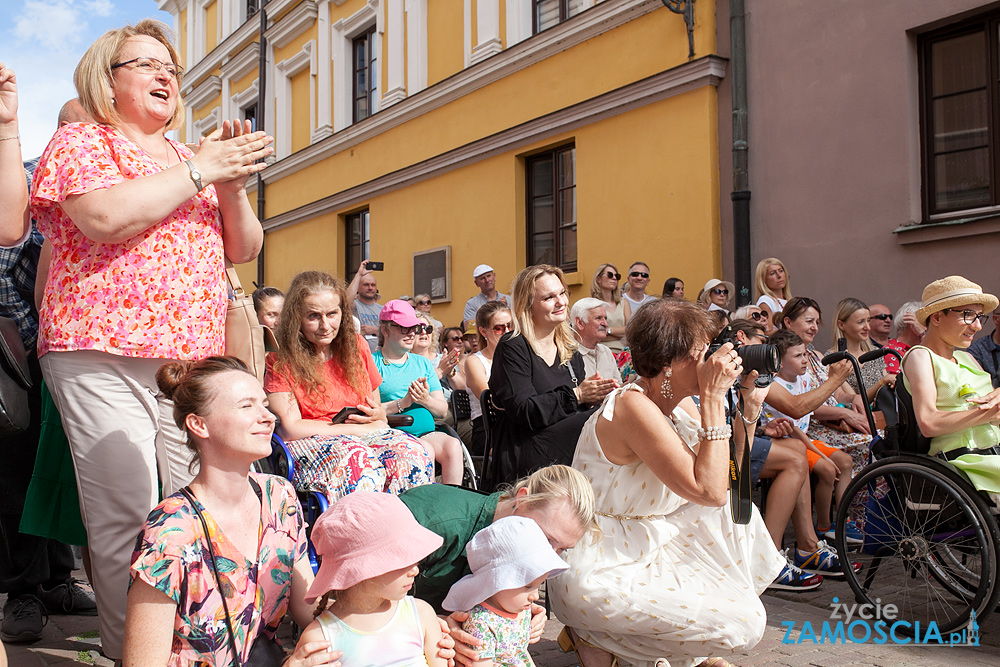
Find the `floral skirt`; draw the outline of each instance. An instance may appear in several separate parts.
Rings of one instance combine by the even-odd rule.
[[[298,491],[318,491],[326,495],[331,503],[357,490],[393,493],[397,495],[410,488],[433,482],[434,467],[424,448],[414,437],[396,429],[383,429],[363,435],[313,436],[285,443],[295,460],[294,484]]]

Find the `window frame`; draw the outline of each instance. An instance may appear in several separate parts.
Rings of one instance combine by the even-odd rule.
[[[572,225],[574,237],[578,242],[579,224],[576,191],[578,187],[575,150],[576,146],[574,142],[553,147],[525,157],[526,251],[527,265],[534,265],[540,263],[540,259],[534,255],[534,238],[538,233],[533,232],[533,204],[535,197],[534,190],[533,165],[549,159],[552,163],[552,221],[551,232],[553,236],[553,264],[565,272],[577,271],[578,262],[578,243],[576,255],[571,262],[562,262],[563,247],[562,230]],[[559,187],[559,166],[561,154],[573,151],[573,174],[572,185],[567,187]],[[570,189],[574,190],[573,203],[573,219],[571,224],[564,224],[561,192]]]
[[[376,25],[374,24],[352,37],[351,42],[351,89],[352,123],[356,123],[369,117],[377,111],[376,104],[377,78],[373,73],[377,73],[378,62],[377,51]],[[366,77],[366,88],[365,95],[367,103],[367,112],[365,116],[359,117],[358,103],[361,98],[357,84],[359,71],[357,54],[358,44],[362,39],[366,42],[368,51],[365,65]]]
[[[921,209],[924,222],[935,222],[945,219],[964,217],[968,212],[1000,207],[1000,151],[996,145],[1000,124],[1000,28],[1000,12],[994,11],[918,36],[918,66],[920,133]],[[973,34],[983,31],[986,43],[984,51],[987,100],[986,116],[988,125],[986,147],[988,151],[989,201],[980,205],[945,207],[937,204],[935,158],[953,151],[935,152],[934,120],[931,52],[935,44]]]
[[[560,24],[586,10],[588,6],[583,6],[574,14],[570,14],[570,0],[558,0],[559,4],[559,19],[555,25],[542,29],[539,26],[539,5],[547,0],[531,0],[532,31],[532,35],[538,34],[544,30],[547,30]]]
[[[349,284],[353,279],[362,260],[369,258],[371,237],[370,208],[365,208],[344,215],[345,229],[345,279]],[[361,223],[361,239],[359,243],[355,243],[353,239],[354,223]],[[356,248],[359,256],[355,258],[352,253]]]

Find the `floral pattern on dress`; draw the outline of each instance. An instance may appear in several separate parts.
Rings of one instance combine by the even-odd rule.
[[[162,592],[177,604],[169,667],[200,665],[227,667],[233,662],[222,604],[201,522],[186,498],[178,492],[164,500],[151,512],[139,536],[132,558],[132,581],[139,579]],[[260,633],[272,638],[288,608],[294,564],[306,555],[307,546],[301,509],[291,484],[286,480],[273,476],[250,473],[262,490],[262,506],[259,533],[259,551],[255,562],[248,560],[220,530],[210,514],[201,507],[209,530],[238,648],[241,652],[240,665],[245,661],[253,639]]]
[[[124,181],[157,174],[165,169],[140,148],[108,125],[77,123],[61,127],[47,146],[36,169],[29,208],[39,230],[52,245],[50,272],[40,312],[39,356],[51,351],[96,350],[127,357],[178,359],[197,359],[224,352],[224,326],[227,303],[221,221],[215,187],[209,185],[161,221],[121,243],[103,243],[88,238],[59,205],[69,197],[111,187]],[[187,146],[167,140],[182,161],[193,156]]]
[[[508,614],[504,614],[486,604],[480,604],[473,608],[463,626],[464,631],[479,639],[482,643],[477,649],[480,659],[491,659],[494,667],[535,667],[528,650],[531,615],[530,611],[524,610],[513,618]]]

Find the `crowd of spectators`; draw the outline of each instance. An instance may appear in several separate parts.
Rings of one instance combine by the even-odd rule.
[[[317,269],[298,273],[286,287],[261,286],[252,294],[259,321],[277,334],[262,385],[241,360],[225,355],[226,266],[254,260],[264,234],[245,194],[247,178],[265,168],[273,139],[242,121],[228,121],[192,148],[166,136],[181,120],[178,58],[167,27],[149,20],[104,34],[86,52],[74,75],[79,98],[64,106],[57,131],[39,160],[23,162],[17,132],[17,87],[13,71],[0,66],[0,314],[14,320],[34,378],[29,429],[3,438],[14,457],[0,470],[1,592],[7,595],[0,635],[5,643],[39,641],[46,614],[98,614],[102,652],[124,665],[231,665],[274,650],[291,666],[331,664],[341,657],[461,662],[521,659],[546,623],[537,588],[546,580],[551,607],[566,627],[560,643],[587,667],[616,663],[727,666],[724,655],[756,644],[767,620],[759,596],[767,588],[809,590],[858,566],[828,543],[840,529],[851,543],[862,540],[854,506],[844,527],[832,522],[849,481],[868,463],[872,434],[863,410],[902,378],[933,454],[942,453],[982,491],[999,499],[1000,315],[993,313],[994,332],[975,338],[999,300],[959,275],[936,281],[897,311],[848,296],[834,310],[832,349],[856,356],[883,346],[903,354],[866,362],[859,385],[847,360],[825,366],[815,344],[823,316],[816,300],[793,294],[786,265],[772,257],[757,264],[754,302],[734,310],[734,284],[712,277],[689,303],[681,278],[666,279],[659,297],[647,293],[652,267],[633,261],[624,276],[610,262],[598,265],[588,291],[574,300],[561,269],[546,265],[526,266],[507,285],[490,264],[476,265],[461,319],[449,326],[434,316],[430,294],[381,301],[375,265],[365,258],[349,283]],[[737,525],[728,510],[730,450],[749,453],[752,479],[772,479],[766,514]],[[313,542],[323,559],[318,574],[310,568],[299,492],[319,492],[333,505],[314,525]],[[757,386],[757,370],[745,370],[739,347],[772,343],[783,363],[772,382]],[[295,464],[290,481],[254,471],[255,462],[271,453],[273,434],[281,436]],[[466,450],[494,456],[497,488],[466,489]],[[286,659],[274,636],[286,616],[305,631]],[[82,544],[92,594],[70,575],[75,562],[67,543]],[[468,419],[456,414],[455,392],[472,408]],[[489,427],[480,404],[486,390],[491,397]],[[682,603],[694,594],[705,598],[695,612]],[[789,522],[795,543],[784,548]]]

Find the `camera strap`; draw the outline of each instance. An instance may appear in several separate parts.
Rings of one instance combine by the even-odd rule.
[[[735,524],[748,524],[752,514],[751,492],[750,449],[752,445],[752,436],[747,432],[746,424],[742,418],[742,396],[738,398],[740,405],[738,410],[733,398],[734,389],[727,393],[728,407],[727,414],[731,428],[737,422],[741,423],[745,436],[745,441],[740,464],[736,460],[736,451],[735,428],[730,438],[730,506],[732,519]]]

